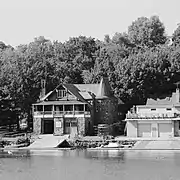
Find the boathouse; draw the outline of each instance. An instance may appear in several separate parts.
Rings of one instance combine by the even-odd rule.
[[[162,137],[166,137],[164,138],[170,137],[179,136],[179,132],[180,110],[180,92],[178,88],[177,87],[176,92],[172,93],[172,96],[164,98],[165,99],[147,99],[147,101],[146,105],[141,105],[135,106],[127,113],[126,118],[126,122],[127,136],[130,137]]]
[[[99,124],[111,124],[116,121],[118,116],[117,107],[118,100],[114,96],[110,87],[108,80],[105,76],[98,84],[61,84],[54,89],[54,90],[49,92],[40,99],[40,101],[32,105],[33,113],[33,131],[38,134],[56,134],[54,135],[71,134],[72,136],[81,135],[91,135],[95,132],[93,127]]]

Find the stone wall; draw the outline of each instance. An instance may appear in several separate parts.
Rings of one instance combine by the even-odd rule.
[[[85,135],[93,135],[93,124],[90,117],[85,117]]]
[[[33,123],[33,130],[35,134],[40,134],[41,132],[41,118],[34,118]]]
[[[85,118],[83,117],[78,117],[77,119],[77,123],[78,135],[85,136],[86,135],[85,126]]]
[[[118,118],[118,103],[116,98],[108,98],[110,99],[99,100],[97,103],[96,114],[97,114],[96,116],[96,120],[98,123],[99,124],[113,124],[111,123],[117,122]]]

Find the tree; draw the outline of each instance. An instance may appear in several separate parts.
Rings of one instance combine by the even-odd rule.
[[[143,17],[139,18],[135,21],[128,27],[128,34],[130,41],[138,46],[142,47],[146,46],[149,47],[153,47],[157,45],[161,45],[166,43],[167,38],[165,34],[165,28],[163,24],[160,20],[158,16],[153,16],[149,18]]]
[[[112,42],[115,44],[122,46],[125,46],[126,48],[131,47],[131,48],[135,46],[134,43],[133,45],[129,39],[128,34],[124,33],[118,33],[116,32],[112,38]]]
[[[111,43],[111,39],[109,35],[108,34],[104,36],[104,43],[107,44]]]
[[[7,48],[9,46],[6,46],[4,42],[0,41],[0,50],[3,50]]]
[[[180,44],[180,26],[179,24],[176,30],[175,30],[172,36],[172,41],[174,46],[179,46]]]

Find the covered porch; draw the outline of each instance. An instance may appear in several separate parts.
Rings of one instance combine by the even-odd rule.
[[[84,103],[76,101],[47,101],[49,102],[44,102],[33,104],[32,108],[33,114],[34,117],[38,117],[36,116],[43,117],[59,117],[67,115],[79,115],[90,114],[90,108],[89,108],[87,103]]]

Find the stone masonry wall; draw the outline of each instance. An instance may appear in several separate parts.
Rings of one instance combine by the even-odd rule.
[[[96,109],[97,116],[96,120],[98,121],[98,124],[111,124],[115,122],[117,122],[118,118],[118,103],[116,98],[110,98],[112,99],[108,98],[110,99],[106,99],[98,101],[97,105],[98,105]]]
[[[33,130],[35,134],[40,134],[41,132],[41,118],[34,118],[33,125]]]
[[[85,118],[84,117],[80,117],[78,118],[77,119],[77,125],[78,129],[77,127],[78,131],[78,134],[82,136],[85,136],[86,135],[85,128]]]
[[[85,135],[92,135],[93,133],[93,124],[90,117],[85,117]]]

